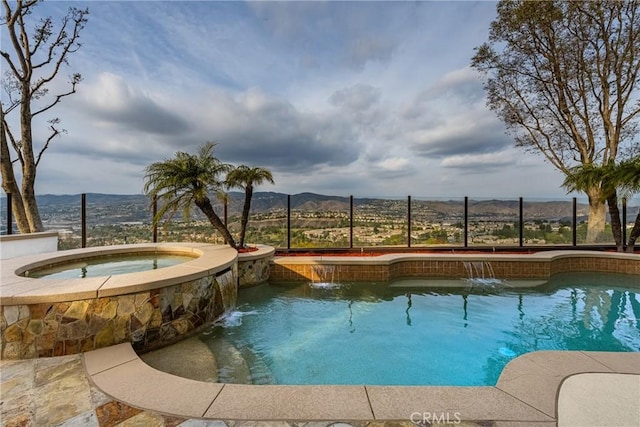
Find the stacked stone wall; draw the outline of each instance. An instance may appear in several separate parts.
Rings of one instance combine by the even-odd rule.
[[[220,288],[216,275],[210,275],[199,279],[180,284],[143,292],[109,297],[61,302],[0,306],[1,359],[22,359],[65,355],[88,351],[124,342],[131,342],[136,350],[146,350],[172,343],[213,321],[224,312]],[[235,283],[237,279],[237,267],[232,268]]]

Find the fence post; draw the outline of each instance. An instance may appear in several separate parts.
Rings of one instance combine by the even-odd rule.
[[[228,200],[229,199],[225,198],[223,208],[224,208],[223,212],[224,222],[225,227],[229,226],[228,225]]]
[[[577,198],[573,196],[572,205],[572,237],[572,243],[575,248],[577,245]]]
[[[291,195],[287,195],[287,249],[291,249]]]
[[[86,226],[86,193],[82,193],[81,196],[81,225],[82,229],[81,236],[81,246],[82,248],[86,248],[87,233]]]
[[[523,197],[520,197],[519,200],[519,247],[523,247],[524,239],[524,231],[523,210]]]
[[[465,196],[464,199],[464,247],[467,248],[468,246],[468,196]]]
[[[407,247],[410,248],[411,246],[411,196],[409,195],[407,199]]]
[[[626,250],[627,244],[627,200],[625,196],[622,200],[622,227],[623,245],[623,249]]]
[[[153,217],[152,222],[153,226],[152,237],[153,243],[157,243],[157,233],[158,229],[157,225],[157,221],[155,220],[157,213],[158,204],[157,195],[153,195],[152,212]]]
[[[8,193],[6,194],[7,198],[7,207],[6,205],[7,213],[7,235],[11,235],[13,234],[12,227],[13,220],[12,213],[12,193]]]
[[[354,200],[353,195],[350,195],[350,236],[349,240],[350,244],[350,249],[353,249],[353,232],[354,212]]]

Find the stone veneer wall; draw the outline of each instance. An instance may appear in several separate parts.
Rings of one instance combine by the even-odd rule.
[[[242,253],[238,253],[238,282],[239,288],[244,288],[258,285],[264,283],[269,280],[270,276],[271,262],[276,249],[272,247],[264,245],[257,245],[259,251]]]
[[[321,262],[311,260],[307,262],[293,258],[290,263],[285,259],[279,259],[271,265],[270,280],[323,280],[318,275],[318,265],[332,265],[335,279],[346,281],[387,281],[401,278],[416,277],[445,277],[462,278],[468,275],[463,263],[472,259],[433,260],[405,260],[391,263],[383,262],[377,264],[373,261],[362,262],[361,258],[349,264],[343,260],[332,263],[330,257],[324,257]],[[562,272],[613,272],[640,275],[640,258],[628,259],[581,256],[574,258],[515,260],[489,260],[496,277],[508,279],[523,278],[547,278],[551,275]]]
[[[65,355],[78,353],[129,341],[136,350],[146,350],[172,343],[215,319],[224,312],[223,302],[218,279],[224,272],[196,280],[153,290],[131,294],[74,301],[25,305],[0,306],[1,359],[22,359]],[[237,266],[231,268],[233,276],[232,283],[237,283]]]
[[[244,288],[254,286],[266,282],[270,276],[270,266],[271,258],[263,258],[244,261],[238,260],[238,278],[239,288]]]

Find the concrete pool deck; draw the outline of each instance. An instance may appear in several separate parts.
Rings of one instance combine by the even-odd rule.
[[[0,362],[1,425],[127,426],[132,425],[159,426],[212,426],[261,425],[295,426],[305,425],[320,427],[339,422],[354,426],[412,425],[412,421],[473,426],[633,426],[640,426],[640,353],[542,351],[526,354],[515,359],[506,366],[495,387],[312,386],[248,385],[209,383],[185,379],[158,371],[142,362],[129,344],[125,343],[77,355],[52,358]]]

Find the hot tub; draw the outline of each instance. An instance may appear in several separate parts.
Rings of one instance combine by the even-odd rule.
[[[154,348],[176,341],[220,316],[225,311],[223,294],[229,288],[237,289],[237,251],[227,246],[192,243],[161,243],[98,247],[56,252],[12,259],[3,261],[0,283],[0,340],[3,359],[20,359],[53,356],[77,353],[124,342],[131,342],[134,348],[141,350]],[[132,273],[68,279],[53,279],[25,277],[26,272],[49,266],[82,262],[100,257],[124,257],[136,255],[180,255],[194,258],[173,266]]]

